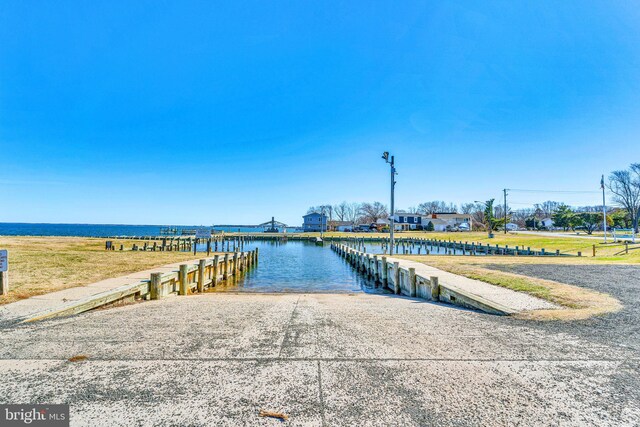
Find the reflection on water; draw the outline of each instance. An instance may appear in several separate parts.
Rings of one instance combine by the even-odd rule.
[[[255,241],[246,243],[244,249],[248,251],[259,247],[259,261],[257,267],[253,268],[235,282],[231,280],[227,283],[219,285],[211,291],[273,292],[380,292],[379,288],[375,289],[372,283],[361,276],[343,259],[330,249],[329,244],[318,246],[309,242],[292,241],[285,243]]]

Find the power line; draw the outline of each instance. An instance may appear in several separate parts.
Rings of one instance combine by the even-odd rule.
[[[521,189],[507,189],[508,191],[517,192],[540,193],[551,193],[574,194],[599,194],[599,191],[594,191],[572,190],[543,190]]]

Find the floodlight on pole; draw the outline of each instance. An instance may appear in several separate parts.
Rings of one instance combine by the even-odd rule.
[[[394,222],[395,224],[394,216],[395,212],[394,205],[394,191],[396,182],[395,181],[395,175],[397,175],[394,163],[394,156],[389,157],[389,152],[385,151],[382,156],[386,163],[390,165],[391,182],[390,201],[390,214],[389,218],[390,230],[390,247],[389,254],[393,256],[394,244]]]

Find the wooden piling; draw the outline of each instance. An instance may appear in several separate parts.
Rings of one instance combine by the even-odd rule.
[[[399,262],[395,262],[393,263],[394,277],[394,293],[396,294],[400,294],[400,271]]]
[[[1,272],[0,273],[0,295],[7,295],[9,291],[9,272],[7,271],[3,271]]]
[[[204,292],[205,273],[206,259],[201,259],[200,261],[199,259],[198,270],[197,289],[200,293]]]
[[[212,267],[213,271],[212,278],[212,286],[214,286],[215,287],[218,283],[218,278],[219,262],[220,256],[215,254]]]
[[[155,300],[160,299],[162,295],[162,285],[161,281],[162,273],[151,273],[150,283],[149,287],[150,295],[150,299]]]
[[[416,297],[416,279],[415,268],[411,267],[410,269],[409,267],[409,281],[410,297]]]
[[[430,278],[431,298],[433,301],[439,301],[440,288],[439,285],[439,280],[437,276],[431,276]]]
[[[229,262],[230,254],[226,253],[224,256],[223,276],[223,280],[227,281],[226,280],[228,279],[229,271]]]
[[[178,277],[179,283],[179,295],[188,295],[188,265],[186,264],[181,264],[179,267],[179,273]]]
[[[387,262],[387,258],[386,256],[382,256],[381,261],[382,259],[381,281],[383,287],[389,286],[388,285],[388,279],[387,277],[388,273]]]

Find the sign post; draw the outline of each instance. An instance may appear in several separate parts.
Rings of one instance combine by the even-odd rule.
[[[195,237],[199,239],[207,239],[211,237],[211,229],[209,228],[199,228],[197,229],[196,230],[196,235]]]
[[[8,250],[0,250],[0,295],[7,295],[9,289],[8,266]]]

